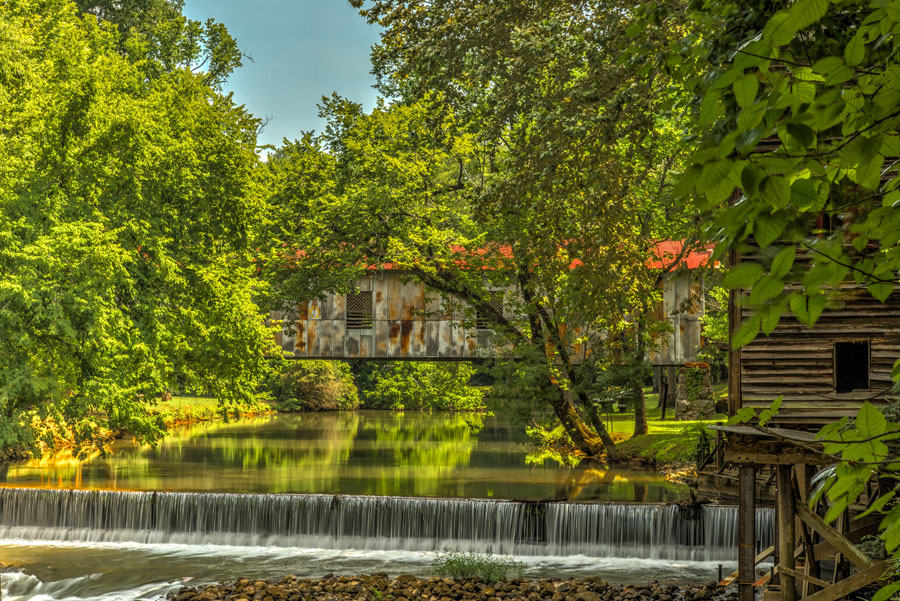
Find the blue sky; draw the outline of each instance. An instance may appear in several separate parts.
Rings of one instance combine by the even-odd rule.
[[[231,76],[226,88],[234,93],[235,99],[257,116],[271,119],[260,139],[260,144],[280,145],[283,138],[294,139],[304,130],[323,128],[315,107],[323,95],[329,95],[334,91],[371,109],[377,96],[372,87],[375,78],[370,74],[369,49],[378,39],[378,28],[370,25],[344,0],[186,0],[184,13],[190,18],[204,21],[210,17],[225,24],[243,51],[251,55],[255,62],[248,61]]]

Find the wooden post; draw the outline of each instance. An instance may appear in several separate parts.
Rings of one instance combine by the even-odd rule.
[[[755,550],[756,538],[755,527],[756,501],[755,497],[756,475],[756,467],[751,465],[742,465],[739,470],[739,513],[738,536],[738,569],[739,601],[754,601],[755,561]]]
[[[781,570],[782,601],[796,601],[796,579],[792,573],[795,568],[795,554],[796,542],[793,487],[791,478],[793,469],[791,465],[777,465],[776,470],[776,496],[778,527],[778,540],[776,544],[779,551],[778,565],[788,570]]]
[[[665,406],[674,412],[676,407],[677,389],[677,370],[676,366],[672,365],[666,367],[666,380],[667,384],[666,389],[666,393]]]

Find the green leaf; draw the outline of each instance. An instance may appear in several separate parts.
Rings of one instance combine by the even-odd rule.
[[[755,195],[761,182],[766,176],[765,171],[753,163],[747,163],[742,170],[741,175],[741,185],[744,191],[748,196]]]
[[[770,272],[774,277],[783,278],[790,270],[793,264],[796,254],[796,247],[792,245],[781,250],[772,261]]]
[[[894,582],[881,587],[872,598],[872,601],[886,601],[892,597],[896,593],[900,590],[900,581]]]
[[[771,334],[777,326],[780,321],[781,316],[783,312],[783,306],[778,305],[767,308],[766,312],[761,322],[761,331],[767,336]]]
[[[711,161],[705,165],[697,183],[698,188],[704,191],[709,188],[713,188],[725,182],[729,182],[731,173],[734,167],[734,162],[727,160]]]
[[[763,410],[760,414],[759,425],[764,427],[771,419],[773,417],[777,415],[781,407],[783,400],[783,395],[779,395],[770,405],[767,409]]]
[[[799,294],[791,297],[790,304],[791,311],[800,322],[810,327],[818,320],[826,305],[826,299],[823,295],[809,296]]]
[[[791,6],[788,12],[788,18],[787,23],[794,32],[806,29],[811,25],[822,18],[826,13],[829,5],[828,0],[799,0]]]
[[[765,200],[774,207],[779,208],[785,208],[790,201],[791,193],[791,186],[786,177],[773,175],[765,178],[761,185],[761,192]]]
[[[736,288],[748,289],[763,276],[764,270],[759,263],[749,262],[742,262],[730,270],[723,280],[722,285],[728,289],[738,289]]]
[[[744,407],[739,409],[726,421],[726,425],[734,425],[747,422],[755,418],[756,414],[755,410],[751,407]]]
[[[711,90],[705,94],[701,102],[698,116],[700,124],[709,124],[715,121],[718,117],[720,109],[720,92],[717,90]]]
[[[811,127],[801,123],[788,123],[786,126],[787,131],[790,136],[800,147],[805,148],[811,147],[815,145],[816,136]]]
[[[802,211],[811,210],[819,204],[820,197],[815,183],[809,178],[795,180],[791,185],[791,205]]]
[[[858,31],[851,39],[845,48],[844,57],[846,64],[851,67],[859,65],[865,59],[865,45],[862,37]]]
[[[876,299],[883,303],[890,297],[894,290],[894,285],[883,282],[877,282],[868,285],[867,288],[868,292]]]
[[[761,324],[761,319],[759,315],[754,315],[742,323],[737,333],[732,340],[732,348],[740,348],[748,344],[754,340],[759,333]]]
[[[764,39],[769,40],[773,46],[782,46],[790,42],[794,35],[795,31],[788,22],[788,15],[782,12],[774,15],[766,24],[763,31],[763,35]]]
[[[785,284],[781,279],[768,275],[763,277],[760,281],[753,285],[750,294],[750,302],[757,305],[778,297],[784,289]]]
[[[884,507],[895,495],[895,491],[891,491],[877,498],[862,514],[856,517],[858,519],[876,512],[880,512]]]
[[[753,234],[760,248],[764,249],[776,240],[783,232],[786,226],[785,220],[775,215],[759,214],[753,226]]]
[[[845,65],[844,62],[841,58],[834,56],[829,56],[815,62],[812,67],[814,71],[824,76]]]
[[[887,427],[887,421],[885,417],[874,405],[867,401],[863,405],[859,411],[856,420],[856,429],[863,438],[872,438],[884,434]]]
[[[759,87],[759,79],[753,75],[747,75],[735,81],[733,85],[733,92],[738,105],[742,108],[752,105],[755,100]]]

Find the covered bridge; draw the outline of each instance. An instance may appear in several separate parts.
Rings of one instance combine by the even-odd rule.
[[[283,331],[276,336],[289,358],[304,359],[462,360],[496,357],[504,352],[493,343],[487,319],[460,299],[444,296],[409,278],[409,273],[388,266],[383,269],[373,269],[352,283],[355,291],[347,294],[327,293],[323,298],[299,303],[295,315],[272,315],[286,323]],[[701,317],[703,313],[703,267],[707,265],[711,253],[709,249],[682,253],[682,242],[666,241],[657,244],[650,268],[658,268],[675,257],[680,266],[665,276],[662,286],[662,300],[657,315],[673,325],[650,358],[655,365],[677,365],[693,360],[701,344]],[[496,305],[512,317],[510,310],[517,291],[515,286],[497,287],[492,291]],[[580,345],[573,349],[576,356],[584,352]]]

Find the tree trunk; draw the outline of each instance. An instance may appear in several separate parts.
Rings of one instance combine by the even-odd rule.
[[[666,416],[669,383],[668,382],[667,372],[661,372],[660,377],[659,396],[658,405],[661,410],[661,420],[665,420]]]
[[[634,360],[635,364],[635,370],[633,375],[631,384],[632,390],[635,400],[635,421],[634,436],[642,435],[648,433],[648,426],[647,422],[645,397],[643,391],[643,370],[644,358],[643,319],[638,319],[636,331],[637,342]]]
[[[604,429],[605,438],[594,433],[589,429],[578,414],[568,394],[558,387],[557,394],[550,394],[549,398],[554,411],[576,448],[587,456],[593,457],[601,454],[605,447],[611,451],[614,447],[614,443]]]
[[[631,383],[632,393],[635,398],[635,423],[634,436],[642,435],[648,433],[648,426],[646,412],[646,407],[645,398],[643,390],[643,382],[639,371],[632,379]]]

